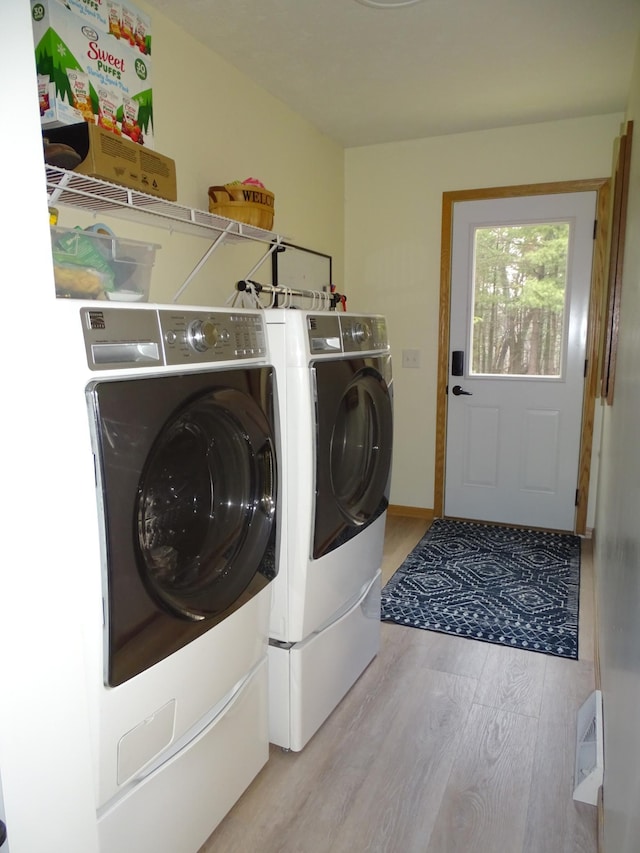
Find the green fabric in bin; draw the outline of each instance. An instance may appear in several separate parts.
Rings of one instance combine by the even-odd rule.
[[[81,228],[78,227],[65,233],[56,240],[52,247],[54,263],[80,266],[93,269],[102,274],[104,290],[111,291],[115,289],[115,274],[113,269],[106,259],[104,254],[101,250],[104,239],[88,236]],[[110,243],[112,238],[108,238]]]

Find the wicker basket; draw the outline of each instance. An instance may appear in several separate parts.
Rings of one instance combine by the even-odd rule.
[[[222,186],[212,186],[208,188],[209,202],[209,211],[214,214],[239,221],[252,226],[270,230],[273,224],[274,214],[274,194],[266,189],[250,184],[229,184]]]

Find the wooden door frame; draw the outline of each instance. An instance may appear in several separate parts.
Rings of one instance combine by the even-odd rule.
[[[438,368],[437,388],[434,517],[443,517],[444,507],[447,408],[448,402],[447,388],[449,372],[452,232],[453,228],[453,205],[458,202],[561,193],[597,191],[596,209],[597,228],[595,233],[586,348],[586,362],[575,522],[575,533],[584,535],[586,528],[594,423],[595,404],[600,373],[599,364],[602,350],[604,285],[610,214],[610,178],[596,178],[583,180],[443,192],[441,251]]]

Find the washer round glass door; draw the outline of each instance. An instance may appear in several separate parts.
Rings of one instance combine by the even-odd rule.
[[[317,558],[340,546],[381,515],[387,507],[391,466],[393,423],[391,390],[387,380],[390,376],[390,358],[359,358],[340,361],[319,362],[315,366],[317,410],[316,477],[316,503],[313,557]]]
[[[217,616],[233,604],[248,585],[257,570],[269,539],[275,508],[274,474],[275,460],[272,442],[265,434],[265,418],[256,403],[235,388],[213,389],[189,404],[162,429],[150,453],[140,480],[136,512],[141,573],[153,594],[171,611],[191,619],[203,619]]]
[[[105,682],[113,686],[122,683],[176,651],[229,616],[260,591],[276,576],[275,554],[277,482],[273,368],[267,366],[92,382],[86,391],[94,414],[99,510],[103,531],[103,582],[105,601]]]

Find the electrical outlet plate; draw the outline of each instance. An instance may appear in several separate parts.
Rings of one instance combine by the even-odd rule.
[[[407,368],[420,368],[420,350],[416,349],[404,349],[402,352],[402,367]]]

